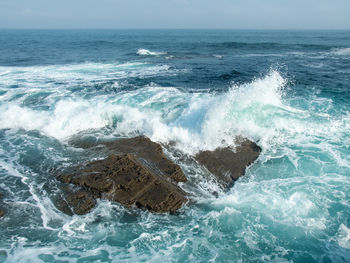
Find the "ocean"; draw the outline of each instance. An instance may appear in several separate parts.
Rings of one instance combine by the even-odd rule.
[[[0,220],[0,262],[350,262],[350,31],[265,31],[243,30],[0,30],[0,192],[3,196],[0,206],[6,214]],[[135,208],[127,209],[116,203],[102,200],[89,214],[69,216],[62,213],[51,202],[52,195],[60,191],[53,171],[87,161],[92,157],[72,145],[71,140],[97,141],[143,135],[162,145],[167,156],[181,167],[189,181],[180,185],[194,199],[175,214],[158,214]],[[263,149],[259,158],[234,185],[228,192],[222,191],[204,168],[189,159],[198,152],[233,145],[235,136],[242,136],[254,141]]]

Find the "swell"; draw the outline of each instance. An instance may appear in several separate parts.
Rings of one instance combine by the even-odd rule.
[[[214,43],[208,44],[210,47],[215,48],[228,48],[254,50],[265,50],[265,49],[269,50],[271,49],[275,50],[279,50],[292,49],[290,50],[306,49],[314,51],[330,50],[333,47],[328,45],[312,44],[298,44],[290,43],[286,44],[275,42],[221,42],[219,43]]]

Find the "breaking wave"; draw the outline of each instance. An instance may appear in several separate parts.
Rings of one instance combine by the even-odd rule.
[[[350,55],[350,48],[337,48],[336,50],[335,48],[332,52],[333,54],[341,56],[344,55]]]
[[[145,49],[139,49],[137,52],[138,55],[145,56],[158,56],[165,55],[168,53],[164,52],[156,52]]]
[[[334,259],[349,259],[349,227],[333,221],[343,222],[348,207],[350,160],[346,146],[350,144],[350,113],[333,114],[336,103],[330,98],[322,97],[316,93],[305,93],[299,97],[290,90],[288,78],[275,69],[264,76],[242,84],[232,84],[226,92],[188,91],[174,87],[160,86],[154,83],[135,88],[111,90],[72,90],[72,87],[96,85],[97,80],[123,88],[123,79],[134,77],[165,76],[180,73],[166,65],[136,63],[98,65],[85,62],[81,65],[0,68],[2,91],[0,109],[0,137],[3,141],[1,152],[0,175],[7,183],[0,186],[16,198],[20,213],[30,218],[34,214],[40,215],[29,225],[20,227],[33,235],[47,235],[53,242],[34,244],[30,237],[10,229],[4,229],[14,245],[6,251],[7,261],[68,260],[77,257],[82,261],[112,261],[116,258],[121,261],[166,261],[170,258],[209,260],[223,262],[228,258],[250,261],[282,261],[308,251],[301,255],[314,260],[326,248],[312,244],[322,244],[332,250]],[[201,195],[194,197],[198,203],[190,207],[184,207],[179,215],[159,215],[137,210],[128,210],[115,203],[101,200],[92,212],[84,216],[67,217],[56,210],[42,188],[49,172],[45,169],[54,163],[70,165],[70,160],[63,152],[73,155],[79,149],[63,149],[72,136],[90,136],[96,138],[109,138],[133,136],[143,134],[164,145],[171,144],[174,149],[167,149],[167,154],[177,160],[204,150],[234,145],[235,136],[241,135],[257,141],[264,151],[258,160],[227,194],[221,193],[210,180],[203,179],[206,172],[192,163],[181,164],[191,183],[198,183]],[[218,199],[206,193],[207,189],[219,191]],[[32,164],[32,154],[41,160],[39,165]],[[33,165],[33,171],[28,170],[28,165]],[[23,188],[17,193],[18,184]],[[337,213],[337,219],[333,218],[332,213]],[[327,240],[326,244],[318,240]]]

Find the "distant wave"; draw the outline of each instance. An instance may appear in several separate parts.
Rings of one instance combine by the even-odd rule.
[[[253,50],[266,49],[271,49],[275,50],[283,48],[289,48],[296,49],[305,48],[315,50],[323,50],[328,47],[327,46],[319,44],[288,44],[273,42],[220,42],[216,43],[207,43],[208,46],[212,48],[220,48],[220,49],[224,48],[245,49]],[[203,43],[200,44],[203,45]]]
[[[156,52],[145,49],[138,49],[137,54],[143,56],[158,56],[165,55],[168,53],[164,52]]]
[[[350,48],[336,48],[338,49],[334,49],[333,48],[332,53],[336,55],[341,55],[339,56],[344,55],[350,55]]]
[[[222,59],[223,57],[223,55],[213,54],[213,58],[214,57],[218,59]]]

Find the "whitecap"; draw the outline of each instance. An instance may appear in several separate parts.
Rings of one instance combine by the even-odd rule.
[[[158,56],[165,55],[168,53],[166,52],[159,52],[151,51],[147,49],[140,48],[136,53],[139,55],[144,56]]]
[[[346,56],[350,55],[350,48],[336,48],[338,49],[333,49],[331,52],[332,54],[340,56]]]
[[[339,245],[340,246],[346,249],[350,249],[350,229],[346,226],[343,224],[341,224],[338,230],[336,237],[334,238],[335,240]]]

